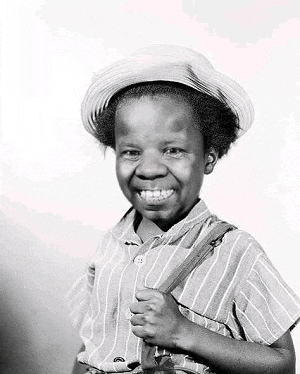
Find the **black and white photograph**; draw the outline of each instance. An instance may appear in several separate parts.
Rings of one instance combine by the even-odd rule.
[[[1,31],[0,208],[1,225],[0,244],[0,374],[17,374],[300,374],[300,115],[300,3],[295,0],[206,1],[202,0],[4,0],[0,6]]]

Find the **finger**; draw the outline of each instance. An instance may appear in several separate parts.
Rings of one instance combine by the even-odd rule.
[[[134,326],[144,326],[146,322],[144,315],[138,314],[140,315],[136,315],[132,316],[131,320],[130,321],[133,327]]]
[[[138,289],[136,292],[135,296],[138,301],[147,301],[151,300],[151,299],[159,296],[160,294],[161,293],[157,290],[149,288],[145,288],[143,289]]]
[[[143,326],[132,326],[132,330],[133,334],[140,338],[141,338],[150,343],[152,342],[154,335],[153,337],[153,333],[151,333]]]
[[[138,314],[144,314],[151,311],[155,310],[154,304],[153,306],[150,301],[138,301],[130,306],[129,308],[131,312],[131,313]]]
[[[146,334],[144,328],[141,326],[132,326],[132,330],[133,334],[140,338],[145,338],[146,336]]]
[[[138,301],[140,302],[133,303],[129,308],[132,313],[137,314],[142,314],[146,312],[146,311],[150,309],[147,301]]]

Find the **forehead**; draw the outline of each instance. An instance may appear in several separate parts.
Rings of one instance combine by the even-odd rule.
[[[195,124],[196,120],[194,111],[191,105],[184,99],[176,95],[157,94],[155,95],[144,95],[140,97],[127,97],[120,101],[116,110],[116,119],[115,123],[116,127],[116,132],[124,134],[133,131],[141,131],[145,132],[154,130],[159,132],[168,131],[173,133],[187,131],[192,125],[195,129]]]

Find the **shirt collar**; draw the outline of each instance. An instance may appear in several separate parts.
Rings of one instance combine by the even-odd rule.
[[[196,225],[203,224],[206,219],[211,216],[211,213],[203,200],[200,200],[192,209],[189,213],[185,218],[174,225],[164,234],[166,237],[175,236],[180,236],[187,232],[190,228]]]
[[[185,218],[174,225],[160,237],[170,238],[171,236],[175,238],[181,236],[187,232],[190,228],[196,225],[203,224],[207,218],[211,217],[211,213],[207,207],[204,201],[201,199],[192,209],[189,213]],[[136,211],[132,206],[125,214],[116,226],[112,230],[112,234],[120,240],[125,243],[135,244],[139,245],[142,244],[141,240],[134,230],[134,224],[136,216]]]

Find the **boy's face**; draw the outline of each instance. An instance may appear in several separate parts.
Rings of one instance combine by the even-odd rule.
[[[174,96],[157,95],[153,97],[145,96],[138,98],[129,98],[119,104],[116,113],[115,128],[116,171],[119,184],[123,193],[141,215],[157,224],[162,230],[166,230],[188,213],[197,201],[204,175],[212,172],[217,157],[214,151],[204,154],[202,135],[194,123],[194,116],[191,106],[181,99]]]

